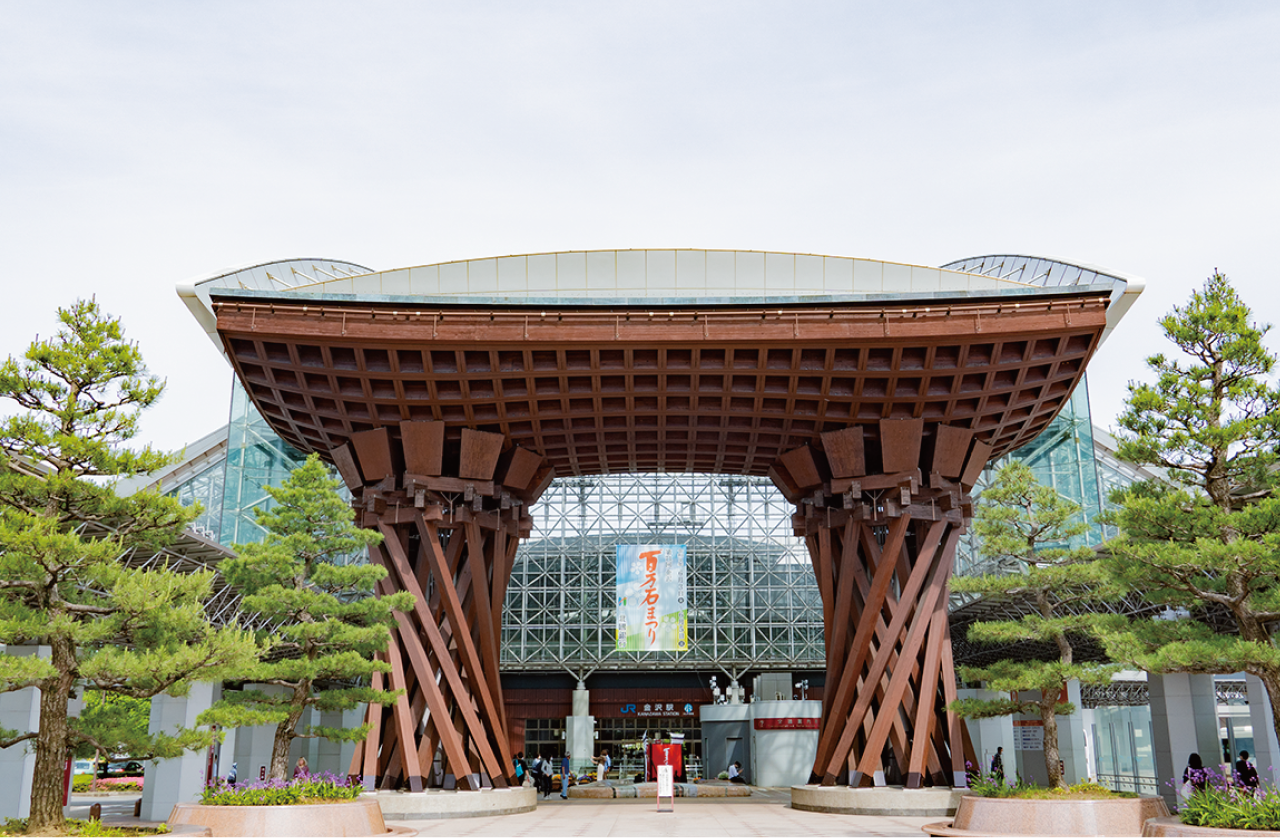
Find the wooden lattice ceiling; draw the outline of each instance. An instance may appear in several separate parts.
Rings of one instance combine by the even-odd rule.
[[[384,304],[248,297],[232,291],[214,291],[218,331],[235,369],[257,407],[277,432],[298,450],[326,453],[360,431],[387,426],[394,434],[401,419],[443,421],[452,440],[465,428],[502,433],[512,443],[545,456],[559,475],[668,471],[764,474],[779,455],[828,431],[862,423],[872,434],[880,418],[918,418],[973,430],[1000,455],[1033,439],[1062,407],[1082,374],[1105,325],[1106,295],[1095,290],[1020,297],[1017,303],[997,301],[766,307],[743,305],[655,310],[614,306],[556,308],[417,305],[410,299]]]

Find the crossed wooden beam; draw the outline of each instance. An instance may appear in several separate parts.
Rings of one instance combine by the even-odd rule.
[[[807,446],[784,453],[769,472],[775,484],[797,508],[793,531],[806,540],[823,604],[827,662],[827,677],[818,750],[810,781],[830,786],[842,781],[854,786],[884,783],[884,756],[889,750],[905,773],[907,788],[920,788],[927,770],[933,785],[965,785],[965,763],[974,759],[966,729],[947,707],[957,696],[948,622],[948,585],[957,543],[972,512],[971,489],[993,450],[970,430],[915,419],[885,420],[868,436],[861,425],[822,434],[820,448]]]
[[[392,706],[369,706],[370,734],[353,759],[350,774],[362,777],[366,787],[422,789],[441,780],[432,770],[437,751],[443,751],[442,774],[453,774],[459,788],[480,789],[483,775],[497,789],[516,784],[499,672],[502,607],[519,539],[532,530],[528,509],[548,486],[555,472],[540,455],[510,445],[502,435],[462,429],[460,438],[446,443],[444,423],[404,420],[397,440],[385,428],[357,433],[329,454],[352,493],[360,524],[384,535],[382,544],[370,549],[370,559],[388,569],[376,592],[382,595],[405,589],[417,599],[411,612],[399,614],[385,657],[392,667],[388,676],[375,675],[372,686],[403,691]]]

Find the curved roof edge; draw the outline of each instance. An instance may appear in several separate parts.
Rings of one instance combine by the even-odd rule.
[[[873,260],[779,252],[674,248],[660,249],[568,251],[462,260],[379,272],[344,260],[298,258],[253,264],[219,272],[178,284],[177,292],[220,353],[224,351],[217,334],[210,292],[217,288],[248,291],[348,295],[435,297],[446,290],[479,299],[553,297],[679,297],[801,295],[882,291],[892,294],[953,286],[980,293],[1068,286],[1100,285],[1111,288],[1104,342],[1146,286],[1139,278],[1084,263],[1027,255],[985,255],[958,260],[936,268]]]
[[[1031,285],[1050,286],[1083,285],[1108,285],[1112,288],[1110,304],[1107,309],[1107,325],[1100,338],[1099,346],[1105,341],[1145,288],[1146,281],[1138,277],[1083,262],[1074,262],[1048,257],[1017,254],[991,255],[970,257],[945,264],[942,268]]]
[[[222,270],[177,284],[176,291],[209,338],[225,358],[224,350],[216,332],[216,320],[209,295],[210,289],[221,287],[278,291],[316,282],[315,274],[324,274],[333,278],[354,276],[373,272],[369,268],[342,260],[314,258],[297,258],[248,264],[243,266]],[[295,281],[289,282],[281,277],[286,277]]]

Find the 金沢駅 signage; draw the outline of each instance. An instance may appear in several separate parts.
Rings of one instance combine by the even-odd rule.
[[[647,702],[645,703],[629,703],[621,705],[619,709],[622,716],[650,717],[685,717],[694,716],[695,706],[689,702]]]
[[[682,545],[617,545],[617,570],[616,649],[620,651],[684,651],[688,649],[686,547]]]

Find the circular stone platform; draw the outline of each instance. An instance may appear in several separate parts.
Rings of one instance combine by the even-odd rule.
[[[384,818],[392,821],[480,817],[513,814],[535,811],[538,797],[536,787],[521,787],[501,789],[486,788],[476,791],[455,791],[429,790],[416,793],[392,791],[383,791],[365,794],[362,799],[375,800],[381,808]]]
[[[657,798],[657,783],[622,784],[618,785],[593,783],[570,786],[568,793],[569,798],[585,799]],[[743,784],[715,783],[674,783],[674,797],[751,797],[751,787]]]
[[[925,817],[953,815],[968,789],[936,788],[908,789],[895,786],[856,788],[837,786],[804,785],[791,787],[792,808],[825,813],[884,816],[918,816]]]

